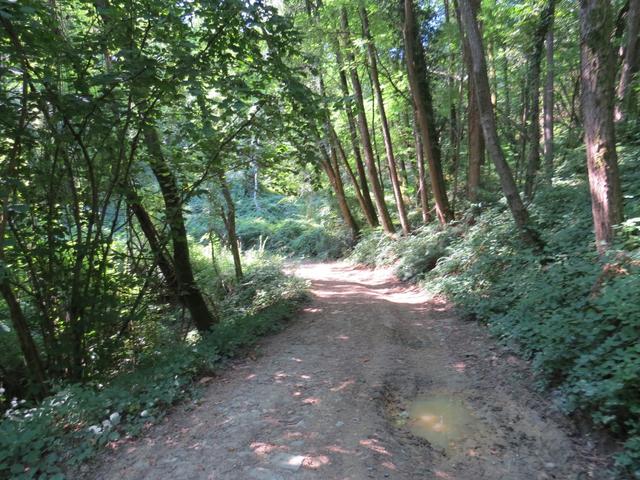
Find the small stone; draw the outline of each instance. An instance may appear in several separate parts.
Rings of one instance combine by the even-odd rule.
[[[118,412],[114,412],[110,415],[109,420],[113,425],[117,425],[120,423],[121,417],[119,413]]]
[[[335,426],[339,428],[343,426],[344,426],[344,422],[343,421],[340,421],[336,422]]]
[[[552,462],[545,462],[544,466],[548,469],[552,469],[556,468],[556,464]]]
[[[293,455],[285,453],[279,453],[270,458],[271,462],[277,465],[282,468],[295,471],[299,469],[302,465],[306,457],[302,455]]]

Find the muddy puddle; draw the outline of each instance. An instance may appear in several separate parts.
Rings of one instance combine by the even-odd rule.
[[[406,404],[406,408],[398,413],[396,425],[406,428],[414,435],[425,439],[434,446],[447,450],[454,450],[463,446],[482,432],[482,425],[462,399],[448,395],[431,396],[419,397]]]

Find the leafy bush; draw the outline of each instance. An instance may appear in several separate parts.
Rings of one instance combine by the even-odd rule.
[[[236,203],[237,234],[244,249],[262,249],[289,256],[326,258],[340,258],[349,248],[349,233],[336,213],[336,209],[329,197],[322,193],[314,192],[298,197],[289,197],[268,192],[261,193],[256,202],[242,192],[240,188],[234,188],[234,199]],[[208,218],[218,235],[225,237],[224,227],[219,219],[211,214],[202,204],[202,199],[196,199],[189,221],[189,226],[195,238],[206,238],[208,225],[202,224],[202,218]]]
[[[138,435],[145,426],[162,418],[169,406],[194,394],[195,390],[193,380],[218,368],[221,360],[254,343],[261,336],[279,329],[284,319],[290,317],[304,298],[304,284],[299,280],[283,275],[278,267],[262,258],[248,263],[247,275],[243,283],[230,293],[221,308],[223,320],[204,339],[194,334],[185,342],[175,340],[144,351],[130,370],[105,380],[104,385],[96,381],[82,385],[61,385],[56,393],[33,408],[15,400],[0,424],[0,477],[19,479],[64,479],[62,466],[71,467],[77,466],[93,455],[97,449],[124,436]]]
[[[374,230],[365,235],[354,248],[349,257],[354,263],[376,266],[394,265],[394,273],[402,280],[416,281],[420,279],[429,271],[435,267],[439,259],[447,254],[447,248],[453,237],[458,233],[458,229],[442,229],[436,226],[428,225],[415,230],[410,236],[397,238],[391,237],[380,230]]]

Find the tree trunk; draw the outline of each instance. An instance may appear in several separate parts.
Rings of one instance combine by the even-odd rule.
[[[46,394],[47,390],[46,381],[46,374],[35,343],[29,329],[28,324],[21,307],[12,289],[7,277],[7,272],[4,271],[0,273],[0,293],[8,306],[11,322],[16,334],[29,376],[38,391],[39,396]]]
[[[530,145],[527,162],[524,193],[526,198],[530,201],[533,197],[536,177],[540,166],[540,121],[539,117],[540,105],[540,87],[541,65],[544,42],[546,35],[553,17],[554,5],[554,0],[548,0],[547,6],[541,15],[540,21],[535,31],[532,41],[532,51],[529,60],[529,92],[530,96],[528,122],[528,138]]]
[[[127,188],[126,195],[127,203],[137,220],[143,233],[149,244],[149,248],[154,255],[158,266],[165,280],[168,289],[180,300],[179,291],[179,287],[176,279],[176,275],[172,260],[156,229],[150,216],[144,207],[135,189],[132,187]]]
[[[379,180],[374,154],[368,128],[368,124],[364,107],[364,100],[361,85],[355,65],[355,60],[354,56],[350,51],[350,38],[348,21],[346,8],[341,8],[341,20],[342,36],[347,54],[347,59],[350,66],[350,75],[358,112],[358,126],[365,156],[365,161],[370,182],[379,219],[385,232],[392,234],[395,230],[385,202],[381,184]]]
[[[234,202],[229,188],[223,172],[218,171],[217,174],[221,191],[226,204],[226,212],[222,209],[222,216],[227,232],[228,243],[232,254],[234,265],[235,277],[238,282],[243,278],[243,274],[239,243],[236,230],[236,211]]]
[[[551,11],[551,16],[546,37],[546,75],[543,100],[543,131],[545,174],[548,183],[550,183],[553,175],[554,165],[553,167],[554,153],[554,88],[554,34],[553,21],[554,11]]]
[[[372,227],[377,227],[379,224],[375,208],[372,202],[364,166],[358,142],[358,136],[352,107],[350,102],[346,101],[350,94],[339,43],[336,42],[336,56],[339,68],[339,75],[341,90],[344,98],[345,112],[347,116],[351,144],[353,149],[355,164],[364,203],[363,210],[368,224]]]
[[[164,200],[166,221],[168,225],[173,248],[173,256],[176,279],[179,289],[179,298],[189,311],[198,331],[206,333],[218,320],[217,316],[209,309],[201,292],[196,284],[190,260],[189,248],[187,234],[182,211],[183,207],[182,200],[175,177],[169,167],[163,154],[157,132],[152,126],[146,125],[144,129],[145,143],[149,152],[150,159],[149,163],[158,183]]]
[[[630,0],[627,15],[627,37],[620,77],[617,89],[617,98],[618,102],[615,108],[615,122],[622,122],[630,111],[632,110],[635,103],[635,94],[630,86],[634,76],[637,73],[640,61],[640,54],[638,51],[640,48],[640,0]]]
[[[343,220],[350,232],[352,242],[356,241],[359,235],[359,228],[355,220],[352,215],[348,205],[344,191],[343,185],[338,166],[337,155],[334,146],[330,143],[328,154],[326,145],[322,144],[320,147],[322,158],[321,163],[332,185]]]
[[[490,95],[488,78],[482,40],[473,12],[470,0],[460,0],[460,14],[464,30],[469,42],[471,59],[473,68],[472,73],[472,80],[475,85],[483,133],[487,149],[493,161],[500,179],[500,183],[516,225],[524,241],[533,247],[539,249],[542,243],[535,230],[531,227],[528,213],[521,199],[515,184],[511,170],[507,163],[500,145],[497,132],[495,117]]]
[[[423,222],[426,224],[431,221],[431,217],[428,200],[427,184],[424,159],[424,152],[422,143],[418,129],[417,113],[414,108],[414,117],[412,126],[415,145],[417,167],[418,171],[418,185],[419,203]]]
[[[7,305],[11,322],[16,334],[25,363],[27,369],[27,373],[40,395],[44,396],[48,390],[46,383],[47,376],[26,318],[19,302],[15,295],[11,285],[9,267],[5,261],[5,236],[9,222],[10,208],[9,204],[10,200],[15,193],[15,186],[12,186],[12,181],[18,182],[18,167],[21,160],[22,146],[22,139],[28,124],[28,78],[26,70],[23,74],[20,120],[16,124],[15,134],[9,155],[3,155],[3,160],[0,164],[3,183],[0,193],[0,292]]]
[[[445,224],[453,219],[448,200],[442,167],[440,147],[435,126],[432,99],[427,74],[425,57],[417,28],[412,0],[403,0],[404,4],[403,34],[405,47],[406,61],[409,83],[416,110],[423,144],[429,164],[429,170],[436,209],[436,213],[441,224]]]
[[[481,166],[484,162],[484,150],[485,150],[477,98],[476,88],[474,83],[471,79],[472,73],[472,63],[469,43],[465,35],[460,17],[459,8],[456,8],[456,15],[462,39],[463,55],[469,79],[468,82],[468,116],[467,120],[468,130],[468,165],[467,188],[468,199],[472,204],[477,202],[481,176]],[[477,15],[480,8],[480,0],[472,0],[471,4],[474,21],[477,21]]]
[[[613,226],[623,220],[622,200],[616,150],[614,123],[614,85],[615,81],[614,52],[610,39],[613,28],[613,18],[611,5],[608,0],[580,0],[581,55],[581,92],[584,133],[596,244],[599,252],[603,253],[612,242],[614,235]]]
[[[408,235],[411,230],[410,224],[407,215],[401,189],[389,126],[385,110],[383,97],[379,79],[375,46],[370,32],[367,13],[365,8],[361,4],[360,9],[360,15],[362,24],[363,34],[367,42],[367,48],[368,60],[373,88],[378,102],[382,130],[385,149],[395,201],[402,229],[404,235]]]
[[[357,199],[362,211],[366,214],[366,203],[356,177],[348,161],[344,148],[333,127],[330,126],[331,141],[333,142],[337,154],[342,160],[348,175],[352,182]],[[375,225],[369,223],[370,227]]]

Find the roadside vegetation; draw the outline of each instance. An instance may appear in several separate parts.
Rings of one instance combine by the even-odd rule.
[[[499,341],[530,361],[538,379],[538,388],[550,395],[560,410],[578,419],[589,419],[595,426],[612,432],[623,448],[614,460],[621,476],[637,475],[640,456],[640,203],[628,201],[626,215],[630,220],[620,225],[617,241],[604,258],[599,258],[590,238],[592,229],[587,186],[575,173],[581,169],[582,151],[570,152],[554,181],[554,187],[540,189],[530,207],[535,223],[544,226],[545,249],[535,252],[516,238],[504,203],[488,201],[481,206],[469,206],[460,220],[445,226],[432,225],[420,227],[412,236],[394,239],[378,231],[368,233],[356,246],[349,257],[352,262],[373,266],[392,266],[399,279],[420,284],[432,294],[443,294],[455,304],[459,313],[469,320],[484,323]],[[624,191],[640,192],[640,176],[636,167],[640,149],[631,146],[621,151],[621,171],[625,180]],[[488,192],[483,192],[484,199],[490,199]]]

